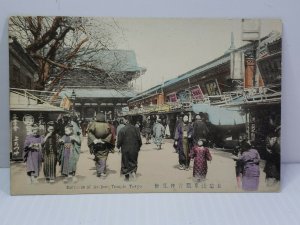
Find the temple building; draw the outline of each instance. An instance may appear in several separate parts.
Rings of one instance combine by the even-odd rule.
[[[38,78],[37,72],[38,68],[37,64],[35,62],[26,52],[17,40],[16,38],[10,38],[9,41],[9,64],[10,84],[10,88],[33,89],[34,84],[34,80]]]
[[[248,66],[245,60],[246,58],[245,54],[246,50],[253,48],[253,44],[250,43],[239,48],[234,48],[233,35],[231,38],[231,44],[228,50],[221,56],[207,63],[178,76],[174,78],[147,90],[132,98],[128,102],[131,109],[142,106],[157,105],[168,104],[173,109],[179,109],[177,110],[187,109],[187,110],[191,108],[191,103],[204,102],[210,102],[210,104],[222,104],[228,100],[226,94],[239,88],[241,89],[244,78],[245,70],[247,70]]]
[[[231,38],[231,43],[229,49],[221,56],[207,63],[174,78],[166,81],[147,90],[130,99],[128,103],[130,109],[127,114],[131,115],[140,119],[140,115],[162,117],[166,124],[170,126],[171,137],[173,137],[176,122],[180,113],[184,113],[190,115],[191,121],[194,113],[203,112],[211,112],[209,120],[215,122],[214,127],[222,129],[217,133],[222,133],[223,140],[227,138],[237,140],[242,133],[247,134],[249,140],[250,140],[262,149],[265,148],[266,135],[270,132],[274,132],[274,126],[280,133],[280,120],[281,78],[282,74],[281,67],[281,34],[273,32],[259,40],[251,42],[238,48],[234,48],[233,35]],[[236,112],[242,116],[237,119],[232,119],[228,124],[226,120],[222,125],[221,111],[226,108]],[[233,134],[233,130],[238,131]]]
[[[64,87],[60,93],[60,98],[68,97],[73,103],[73,108],[78,117],[81,119],[91,120],[97,112],[101,112],[105,113],[107,119],[113,119],[121,112],[122,108],[127,106],[127,101],[136,95],[132,82],[137,78],[145,73],[146,69],[138,66],[136,58],[135,52],[130,50],[102,50],[96,54],[97,67],[102,69],[95,74],[92,70],[76,69],[70,71],[61,79],[59,85],[56,87]]]

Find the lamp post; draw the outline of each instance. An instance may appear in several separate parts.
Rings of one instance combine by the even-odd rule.
[[[75,111],[75,106],[76,94],[74,90],[74,88],[71,95],[71,99],[73,103],[73,106],[72,111],[74,117]]]

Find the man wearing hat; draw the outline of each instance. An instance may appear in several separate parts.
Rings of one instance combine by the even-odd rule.
[[[96,120],[90,124],[88,131],[88,145],[90,149],[90,153],[95,155],[95,161],[97,173],[98,178],[99,177],[106,177],[106,163],[109,152],[109,151],[112,147],[111,143],[112,139],[112,133],[110,125],[106,122],[105,121],[105,115],[102,113],[97,113],[96,118]]]
[[[161,120],[162,119],[158,118],[154,126],[153,125],[153,130],[154,142],[157,146],[157,149],[160,150],[161,148],[163,137],[165,133],[165,129],[163,125],[161,124]]]

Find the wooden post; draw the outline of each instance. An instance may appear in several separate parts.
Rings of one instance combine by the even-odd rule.
[[[244,88],[250,88],[254,86],[255,84],[255,80],[254,82],[256,70],[256,61],[254,55],[250,53],[251,54],[246,55],[245,53],[245,69],[244,84]]]

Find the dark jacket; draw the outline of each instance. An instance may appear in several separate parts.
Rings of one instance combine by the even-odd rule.
[[[140,149],[142,145],[142,142],[139,129],[134,126],[130,124],[128,124],[119,131],[118,136],[117,146],[119,149],[120,147],[122,152],[138,152]]]

